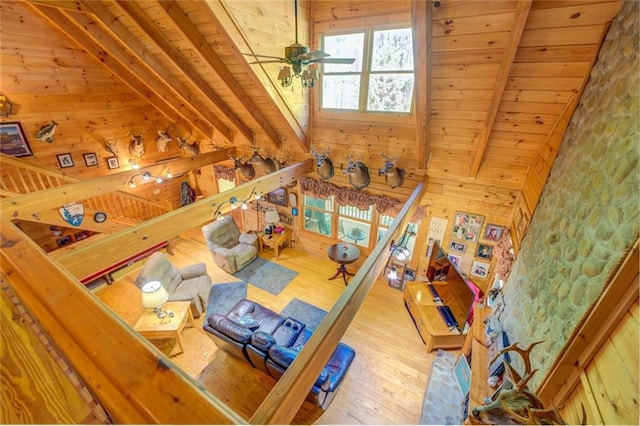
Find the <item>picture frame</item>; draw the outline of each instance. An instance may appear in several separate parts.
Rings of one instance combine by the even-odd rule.
[[[120,167],[119,164],[118,158],[116,157],[111,157],[106,159],[107,163],[109,169],[116,169]]]
[[[459,269],[461,264],[462,258],[462,257],[457,255],[449,254],[448,257],[449,262],[455,267]]]
[[[85,163],[86,166],[89,167],[98,166],[98,159],[96,153],[85,153],[83,155]]]
[[[504,230],[502,226],[493,224],[487,224],[485,230],[485,232],[483,238],[489,240],[495,241],[499,241],[502,236]]]
[[[466,250],[467,244],[463,242],[459,241],[452,240],[449,247],[451,251],[452,250],[457,252],[464,253]]]
[[[488,274],[489,274],[490,264],[474,260],[471,268],[470,275],[471,275],[483,278],[487,278]]]
[[[267,194],[267,200],[269,203],[281,206],[286,207],[288,206],[288,202],[287,189],[283,187],[281,187]]]
[[[4,122],[0,124],[0,151],[4,154],[16,157],[33,156],[33,152],[27,140],[21,125],[19,122]]]
[[[65,153],[63,154],[58,154],[56,155],[58,163],[61,168],[66,168],[75,166],[71,153]]]
[[[456,212],[453,227],[453,235],[456,239],[471,242],[476,242],[480,234],[484,220],[484,216],[461,212]]]
[[[475,256],[486,260],[491,260],[494,246],[485,244],[478,244]]]
[[[468,395],[470,391],[471,383],[471,370],[467,358],[464,356],[459,356],[455,364],[454,371],[455,376],[462,398]]]

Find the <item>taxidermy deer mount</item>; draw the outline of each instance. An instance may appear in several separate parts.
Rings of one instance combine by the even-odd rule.
[[[379,170],[378,175],[380,176],[385,175],[385,180],[390,187],[394,188],[398,187],[402,185],[404,181],[405,170],[396,167],[397,162],[399,158],[388,157],[385,153],[379,154],[383,157],[384,161],[383,167]]]
[[[177,136],[178,144],[178,148],[182,149],[192,156],[199,155],[201,151],[199,145],[196,140],[190,144],[189,142],[190,136],[183,137],[181,136]]]
[[[367,166],[360,160],[352,160],[352,156],[350,155],[346,158],[347,166],[343,173],[349,175],[349,181],[354,188],[358,190],[364,189],[368,186],[370,182],[370,178]]]
[[[133,157],[141,158],[145,152],[144,143],[144,136],[141,131],[139,135],[135,135],[130,132],[128,134],[130,138],[130,142],[128,147],[130,155],[135,156]]]
[[[314,159],[315,157],[316,163],[317,171],[320,177],[324,180],[328,180],[334,176],[334,166],[331,160],[328,156],[329,154],[329,149],[321,154],[318,153],[314,150],[312,150],[311,154]]]
[[[169,144],[169,143],[173,141],[173,138],[169,135],[168,130],[169,132],[170,127],[164,130],[163,130],[159,128],[157,130],[158,137],[156,139],[156,144],[159,152],[165,152],[168,150]]]
[[[263,170],[265,174],[268,174],[274,172],[279,169],[279,164],[274,159],[267,157],[265,158],[260,155],[257,148],[253,147],[253,154],[248,161],[249,164],[256,164]]]
[[[556,407],[546,408],[537,396],[528,390],[527,384],[538,370],[531,370],[530,355],[531,350],[543,341],[533,342],[527,349],[520,349],[517,342],[505,348],[490,361],[490,365],[502,354],[512,351],[518,352],[525,362],[525,373],[521,377],[508,362],[504,361],[505,371],[509,379],[513,385],[513,389],[501,391],[497,399],[489,404],[474,408],[468,420],[471,425],[496,424],[514,424],[533,425],[552,424],[561,425],[566,424],[560,415]],[[585,424],[586,416],[583,405],[582,424]]]
[[[234,169],[238,170],[239,169],[241,173],[246,179],[250,180],[255,177],[255,170],[253,166],[247,162],[243,162],[244,157],[237,158],[232,156],[228,157],[234,161]]]

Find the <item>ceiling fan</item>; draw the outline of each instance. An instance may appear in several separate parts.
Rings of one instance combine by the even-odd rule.
[[[280,63],[285,63],[292,66],[293,72],[293,77],[291,74],[291,70],[289,66],[284,66],[280,71],[278,77],[282,86],[287,87],[291,85],[294,77],[301,77],[303,87],[314,87],[318,77],[316,66],[309,67],[303,71],[303,66],[321,63],[344,64],[353,64],[356,58],[329,58],[330,55],[320,50],[309,51],[309,48],[298,43],[298,21],[297,0],[294,0],[295,26],[295,43],[284,48],[284,57],[280,57],[247,53],[242,54],[253,57],[257,59],[249,64]],[[258,58],[264,58],[267,60],[262,60]]]

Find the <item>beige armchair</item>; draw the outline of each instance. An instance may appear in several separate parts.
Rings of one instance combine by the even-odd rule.
[[[222,220],[216,220],[202,227],[202,234],[216,264],[227,272],[233,274],[247,265],[256,259],[258,254],[257,235],[241,233],[231,216],[227,216]]]
[[[191,301],[191,309],[194,317],[198,317],[206,310],[210,291],[213,282],[207,273],[205,263],[194,264],[180,269],[170,263],[164,253],[160,252],[154,252],[144,265],[138,275],[135,282],[136,286],[140,289],[146,283],[150,281],[158,281],[162,284],[169,294],[169,301]]]

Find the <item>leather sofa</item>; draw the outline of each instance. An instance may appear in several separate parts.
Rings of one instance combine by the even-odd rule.
[[[277,380],[281,377],[312,335],[313,331],[295,318],[287,318],[261,305],[243,298],[225,315],[213,314],[204,321],[203,327],[218,347],[245,361]],[[329,406],[341,384],[355,356],[355,350],[340,341],[306,398],[307,401],[323,409]]]
[[[234,274],[256,259],[258,255],[258,238],[256,234],[242,233],[236,224],[232,216],[228,215],[221,220],[216,220],[202,227],[201,230],[208,248],[216,264],[230,274]]]

